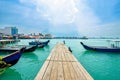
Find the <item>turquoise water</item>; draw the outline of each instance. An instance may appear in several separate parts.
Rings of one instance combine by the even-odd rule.
[[[108,45],[105,39],[90,39],[86,40],[74,39],[64,39],[68,47],[71,47],[73,55],[75,56],[90,74],[94,79],[95,80],[120,80],[120,75],[119,77],[120,71],[120,53],[109,53],[101,52],[87,51],[80,45],[80,41],[81,41],[88,45],[94,45],[104,46]],[[37,49],[33,52],[28,53],[24,53],[17,64],[16,65],[11,67],[7,69],[6,70],[1,76],[0,74],[0,80],[34,80],[35,77],[39,70],[42,66],[45,60],[48,56],[51,50],[57,42],[63,42],[63,39],[52,39],[49,44],[49,45],[45,47],[42,49]],[[21,44],[28,45],[28,41],[29,42],[34,40],[21,40],[21,42],[15,44]],[[0,52],[0,55],[6,55],[10,53],[4,53]],[[47,41],[45,40],[41,39],[43,40],[41,41]]]

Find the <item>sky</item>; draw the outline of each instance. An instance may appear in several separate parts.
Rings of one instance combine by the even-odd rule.
[[[19,29],[19,33],[29,34],[30,33],[41,33],[45,34],[46,33],[50,33],[54,36],[79,36],[98,37],[120,37],[120,13],[120,0],[0,0],[0,28],[2,28],[8,26],[15,26]]]

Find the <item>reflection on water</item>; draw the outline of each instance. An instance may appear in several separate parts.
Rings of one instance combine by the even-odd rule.
[[[45,48],[49,48],[51,46],[48,45],[46,46],[45,47]]]
[[[37,50],[41,51],[45,51],[45,49],[43,48],[37,48]]]
[[[9,68],[8,67],[4,73],[0,75],[0,80],[22,80],[21,75],[19,72],[14,69]]]
[[[22,56],[23,58],[27,58],[35,60],[38,60],[38,56],[33,52],[29,52],[27,53],[23,53]]]
[[[84,51],[80,57],[79,60],[81,63],[86,69],[93,77],[95,80],[114,80],[113,78],[114,76],[115,80],[120,80],[120,79],[119,75],[115,75],[112,73],[114,72],[118,74],[120,73],[120,70],[117,68],[120,68],[120,54],[107,52],[103,52],[89,51]]]

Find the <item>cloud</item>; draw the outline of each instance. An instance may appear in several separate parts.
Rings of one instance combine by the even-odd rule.
[[[19,0],[23,3],[29,3],[35,5],[36,7],[37,12],[41,13],[39,14],[42,15],[52,23],[54,24],[69,23],[73,22],[76,15],[75,15],[78,11],[78,9],[76,8],[74,0],[68,0],[70,1],[66,0],[31,0],[31,2],[28,1],[30,0]]]
[[[119,34],[120,34],[120,31],[119,30],[120,30],[120,22],[118,21],[118,22],[111,22],[112,23],[100,24],[100,25],[98,25],[88,28],[86,27],[87,29],[85,31],[81,31],[85,35],[86,34],[87,36],[89,36],[89,37],[120,37]],[[87,31],[86,33],[85,31]],[[88,32],[88,33],[87,33]]]
[[[79,8],[79,12],[75,15],[77,16],[75,19],[75,23],[77,27],[79,33],[82,33],[84,35],[90,35],[88,34],[93,33],[94,35],[95,30],[99,29],[95,26],[99,26],[98,25],[101,21],[99,18],[94,12],[87,4],[88,3],[82,0],[80,0],[76,3],[78,10]]]
[[[117,22],[115,22],[104,24],[100,26],[99,27],[99,31],[97,31],[95,32],[99,34],[99,36],[113,37],[120,37],[119,35],[120,33],[119,29],[120,31],[120,21]]]
[[[62,35],[68,36],[66,35],[68,34],[72,36],[73,36],[77,34],[82,34],[88,36],[102,35],[112,33],[113,35],[112,29],[114,30],[114,34],[118,34],[118,32],[115,32],[114,26],[116,26],[117,25],[111,26],[110,22],[111,20],[111,23],[118,21],[119,21],[119,17],[117,16],[116,15],[117,19],[113,20],[113,19],[117,13],[119,15],[119,12],[118,7],[120,6],[115,7],[115,11],[114,12],[117,12],[114,14],[112,13],[113,11],[111,11],[115,5],[111,5],[112,1],[111,0],[109,4],[106,0],[104,4],[107,5],[103,7],[102,5],[103,5],[104,0],[100,1],[101,3],[98,2],[93,0],[87,1],[89,0],[19,0],[19,2],[10,1],[4,0],[6,1],[0,1],[0,11],[1,15],[0,22],[1,22],[0,25],[7,25],[5,24],[12,25],[20,25],[20,31],[23,31],[22,27],[23,29],[28,31],[26,31],[27,33],[36,32],[49,33],[53,33],[57,35],[57,36]],[[91,4],[94,6],[89,5],[92,3],[96,4],[95,5]],[[114,2],[114,4],[118,3],[116,2]],[[109,7],[109,11],[105,11],[108,10]],[[101,16],[103,17],[105,18],[101,18]],[[108,22],[108,24],[105,23]],[[104,17],[107,16],[109,17]],[[103,8],[105,7],[105,9]],[[33,29],[34,27],[34,31]],[[101,5],[98,5],[99,4]],[[113,17],[110,17],[111,16]],[[118,29],[119,31],[119,28]],[[30,30],[27,30],[28,29]]]
[[[87,4],[88,3],[83,0],[29,0],[31,1],[27,0],[19,0],[22,2],[20,3],[30,4],[36,6],[36,13],[37,11],[38,15],[42,15],[45,19],[49,20],[50,23],[54,25],[50,27],[49,26],[49,30],[50,32],[54,32],[58,33],[55,31],[61,32],[59,31],[64,32],[62,31],[66,32],[69,29],[71,32],[72,30],[81,33],[79,34],[83,33],[84,35],[88,35],[90,31],[92,34],[94,26],[99,25],[97,24],[101,22],[100,21],[99,17],[95,15],[93,11]],[[68,25],[71,24],[72,24],[72,26]]]

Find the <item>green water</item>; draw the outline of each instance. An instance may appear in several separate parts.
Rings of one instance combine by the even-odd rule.
[[[95,80],[120,80],[120,75],[119,77],[120,71],[120,53],[111,53],[99,52],[87,51],[80,45],[80,41],[84,42],[85,44],[92,45],[96,45],[103,46],[108,45],[105,39],[94,39],[82,40],[76,39],[78,40],[70,39],[64,39],[66,43],[67,46],[71,47],[73,55],[75,56],[90,74],[94,79]],[[0,74],[0,80],[34,80],[35,77],[39,70],[42,66],[45,60],[48,56],[51,50],[57,42],[63,42],[63,39],[54,39],[50,41],[49,46],[47,46],[42,49],[37,49],[33,52],[28,53],[24,53],[17,64],[16,65],[11,67],[7,69],[6,70],[1,76]],[[21,42],[15,44],[21,44],[28,45],[28,41],[29,42],[34,40],[21,40]],[[6,55],[9,53],[4,53],[0,52],[0,55]],[[42,40],[45,41],[47,40]]]

